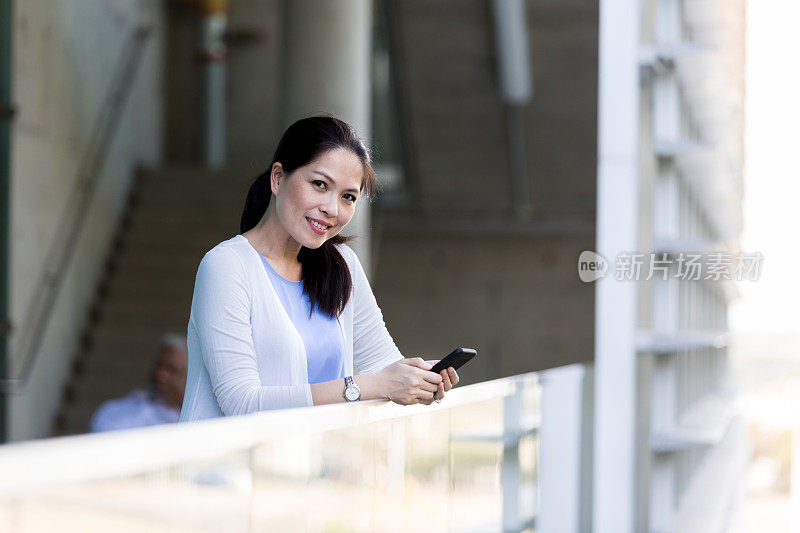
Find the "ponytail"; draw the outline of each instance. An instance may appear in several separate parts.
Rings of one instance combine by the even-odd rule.
[[[255,227],[264,215],[268,207],[271,196],[271,190],[269,184],[270,171],[268,170],[258,176],[251,186],[247,194],[240,224],[240,233],[244,233]]]
[[[288,128],[279,142],[270,167],[256,178],[248,191],[240,223],[240,233],[245,233],[257,225],[266,213],[271,197],[270,178],[272,166],[279,161],[287,175],[299,167],[309,163],[328,150],[344,148],[358,156],[364,168],[364,177],[361,188],[364,193],[362,197],[369,198],[374,193],[376,181],[369,154],[362,140],[348,124],[331,116],[318,116],[299,120]],[[301,277],[304,292],[309,297],[311,313],[315,308],[332,318],[336,318],[342,313],[350,297],[352,286],[352,278],[348,265],[336,246],[347,242],[353,238],[336,234],[317,249],[302,247],[297,257],[302,266]]]

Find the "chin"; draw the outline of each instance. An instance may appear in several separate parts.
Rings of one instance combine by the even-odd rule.
[[[317,249],[319,248],[328,241],[337,235],[340,232],[338,231],[330,235],[319,236],[323,238],[317,239],[304,239],[305,242],[298,240],[302,246],[308,249]]]

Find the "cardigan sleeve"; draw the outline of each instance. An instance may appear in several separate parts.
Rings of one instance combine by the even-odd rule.
[[[198,268],[192,304],[191,316],[198,335],[202,359],[209,376],[213,393],[222,412],[226,415],[239,415],[264,410],[311,406],[313,403],[309,384],[279,386],[262,384],[259,373],[250,317],[251,307],[250,288],[242,261],[235,252],[223,248],[212,250],[205,255]]]
[[[346,251],[351,257],[351,273],[353,284],[353,352],[354,362],[360,373],[367,373],[381,370],[390,364],[403,358],[386,327],[381,310],[378,306],[368,280],[361,264],[356,254],[348,247],[344,247]]]

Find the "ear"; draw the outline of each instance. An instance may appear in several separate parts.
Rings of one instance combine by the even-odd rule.
[[[280,162],[275,162],[272,167],[270,177],[270,188],[273,196],[277,196],[280,186],[282,181],[285,176],[282,166]]]

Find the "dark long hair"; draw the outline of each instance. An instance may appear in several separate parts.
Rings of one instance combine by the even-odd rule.
[[[255,179],[247,195],[240,225],[240,233],[245,233],[257,225],[266,212],[271,198],[270,178],[272,166],[278,161],[287,175],[296,169],[313,161],[327,151],[340,148],[348,150],[359,158],[365,171],[361,187],[362,196],[370,197],[375,193],[376,179],[371,164],[371,155],[364,143],[351,126],[333,116],[314,116],[294,122],[285,132],[279,142],[269,168]],[[336,234],[317,249],[301,248],[297,258],[301,264],[304,291],[309,297],[312,312],[315,307],[332,318],[340,315],[348,301],[352,286],[350,271],[343,257],[334,245],[347,242],[352,238]]]

